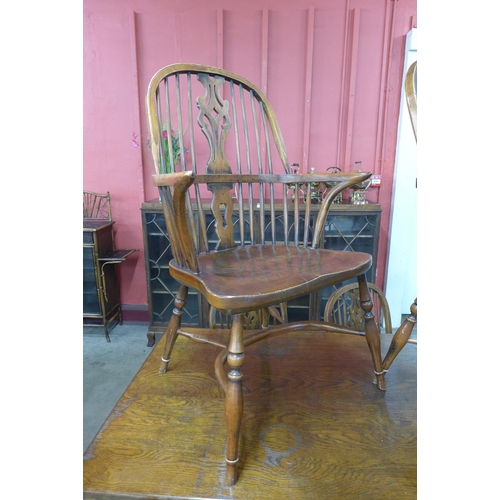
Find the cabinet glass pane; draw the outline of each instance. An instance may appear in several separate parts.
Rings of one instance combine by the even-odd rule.
[[[169,275],[169,263],[173,257],[170,241],[167,233],[163,213],[145,213],[147,241],[147,253],[149,276],[149,299],[152,305],[152,323],[168,323],[173,311],[175,297],[179,287],[178,282]],[[190,289],[186,306],[183,313],[182,324],[188,324],[197,325],[199,320],[198,307],[198,294]]]
[[[168,322],[173,311],[175,295],[179,287],[178,283],[171,278],[168,268],[172,255],[163,215],[164,213],[155,211],[144,211],[144,221],[146,226],[147,250],[146,254],[149,276],[148,292],[152,311],[152,322],[156,324]],[[364,209],[360,207],[355,207],[351,210],[332,211],[328,214],[321,244],[325,248],[343,251],[361,251],[376,256],[376,247],[378,240],[378,227],[380,211],[369,207],[366,214],[361,213]],[[289,321],[309,319],[310,296],[305,296],[288,303],[288,315]],[[183,319],[184,324],[197,324],[201,317],[198,295],[195,291],[190,291]],[[210,252],[216,248],[217,241],[214,218],[208,209],[205,213],[208,229],[209,246]],[[323,312],[326,302],[333,292],[348,281],[321,291],[318,315],[323,319]],[[235,242],[240,245],[241,231],[236,207],[232,218]],[[284,226],[283,215],[279,213],[275,220],[278,241],[283,241]],[[268,211],[265,216],[265,241],[271,241],[271,218]],[[289,240],[293,241],[295,236],[294,213],[289,212]],[[244,242],[249,245],[250,220],[245,220]],[[260,239],[259,214],[256,212],[254,222],[256,239]],[[309,239],[311,242],[313,222],[318,213],[313,211],[309,220]],[[299,219],[299,238],[303,237],[305,220],[303,216]],[[376,269],[372,268],[367,277],[369,281],[374,281]],[[197,219],[197,212],[193,214]],[[374,268],[376,263],[374,258]]]
[[[157,292],[152,294],[153,323],[168,323],[173,313],[175,294]],[[182,322],[185,325],[189,325],[198,326],[199,322],[198,307],[198,293],[189,294],[186,306],[183,311]]]
[[[327,217],[324,233],[324,247],[330,249],[345,251],[355,251],[364,252],[372,254],[376,227],[376,216],[360,215],[351,217],[339,216],[331,216]]]
[[[325,248],[342,251],[353,251],[369,253],[373,256],[375,252],[375,245],[377,233],[377,215],[329,215],[326,220],[324,234],[323,244]],[[321,294],[320,317],[322,320],[324,316],[323,312],[328,299],[336,290],[345,285],[356,282],[356,279],[352,279],[324,289]],[[375,270],[376,262],[373,260],[371,269],[367,274],[368,281],[375,281]]]
[[[83,234],[83,244],[92,244],[94,243],[93,238],[93,232],[88,231],[84,231]]]
[[[212,251],[216,248],[218,240],[216,233],[215,223],[215,219],[212,214],[206,214],[207,231],[207,235],[209,246],[209,250]],[[241,233],[240,220],[238,215],[233,214],[232,218],[233,226],[233,238],[237,246],[239,246],[241,242]],[[245,244],[250,244],[250,223],[249,219],[245,219],[244,226],[244,240]]]
[[[95,273],[93,265],[93,248],[84,247],[83,250],[83,314],[100,314],[100,309],[99,304],[97,287]]]
[[[284,242],[285,238],[285,230],[284,215],[278,215],[275,219],[276,242]],[[296,226],[294,215],[293,213],[289,213],[288,218],[288,240],[293,242],[295,238]],[[299,216],[298,228],[299,240],[299,245],[303,245],[303,239],[305,223],[305,218]],[[266,241],[271,241],[272,237],[272,228],[270,216],[266,216],[266,224],[265,235]],[[312,230],[314,221],[310,218],[309,223],[309,231],[308,242],[311,243],[312,239]]]

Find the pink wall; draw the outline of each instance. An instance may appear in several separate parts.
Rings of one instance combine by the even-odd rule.
[[[381,188],[370,188],[368,198],[382,205],[383,210],[377,282],[382,287],[385,270],[405,39],[406,33],[416,25],[416,0],[206,0],[84,0],[84,189],[111,193],[117,247],[142,249],[119,267],[123,305],[146,305],[147,301],[140,207],[142,202],[159,196],[149,180],[154,168],[145,144],[147,135],[143,101],[150,78],[161,67],[176,62],[193,62],[224,67],[258,84],[265,92],[275,108],[283,133],[291,163],[298,162],[304,172],[313,166],[318,173],[333,165],[352,171],[354,161],[362,161],[363,169],[382,176]],[[139,147],[134,147],[133,134],[138,134]]]

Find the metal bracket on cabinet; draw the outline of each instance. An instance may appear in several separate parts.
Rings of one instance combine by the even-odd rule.
[[[122,250],[118,249],[113,251],[98,259],[99,262],[102,262],[101,269],[101,276],[103,296],[107,303],[108,299],[106,291],[106,282],[104,274],[104,267],[109,264],[114,265],[119,264],[124,261],[133,253],[140,249],[132,249]]]

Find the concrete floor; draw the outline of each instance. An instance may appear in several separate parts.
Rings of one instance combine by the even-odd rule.
[[[83,327],[83,453],[85,451],[120,398],[150,353],[152,348],[147,346],[147,323],[129,323],[115,326],[110,333],[111,343],[106,342],[103,328],[93,327]]]

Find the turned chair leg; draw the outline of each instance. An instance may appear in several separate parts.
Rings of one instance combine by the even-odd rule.
[[[232,322],[230,342],[228,348],[227,362],[229,366],[228,380],[226,386],[225,409],[226,431],[227,435],[226,454],[226,484],[230,486],[235,484],[237,480],[237,468],[239,459],[238,448],[243,409],[242,373],[241,368],[244,361],[243,326],[243,319],[242,315],[235,315]]]
[[[373,306],[373,302],[366,279],[366,275],[360,275],[358,279],[360,302],[364,317],[365,323],[365,330],[366,340],[371,353],[374,367],[375,375],[373,383],[377,385],[380,390],[386,390],[385,374],[382,363],[381,350],[380,333],[375,320],[372,310]]]
[[[186,302],[188,287],[184,285],[181,285],[177,293],[174,303],[174,307],[172,315],[165,332],[165,346],[159,370],[159,373],[165,373],[167,369],[173,347],[178,335],[178,330],[180,326],[183,312]]]
[[[416,298],[410,308],[410,315],[407,316],[405,320],[400,326],[394,335],[390,346],[383,361],[383,367],[384,371],[387,371],[396,357],[402,349],[408,342],[414,326],[417,322],[417,300]]]

